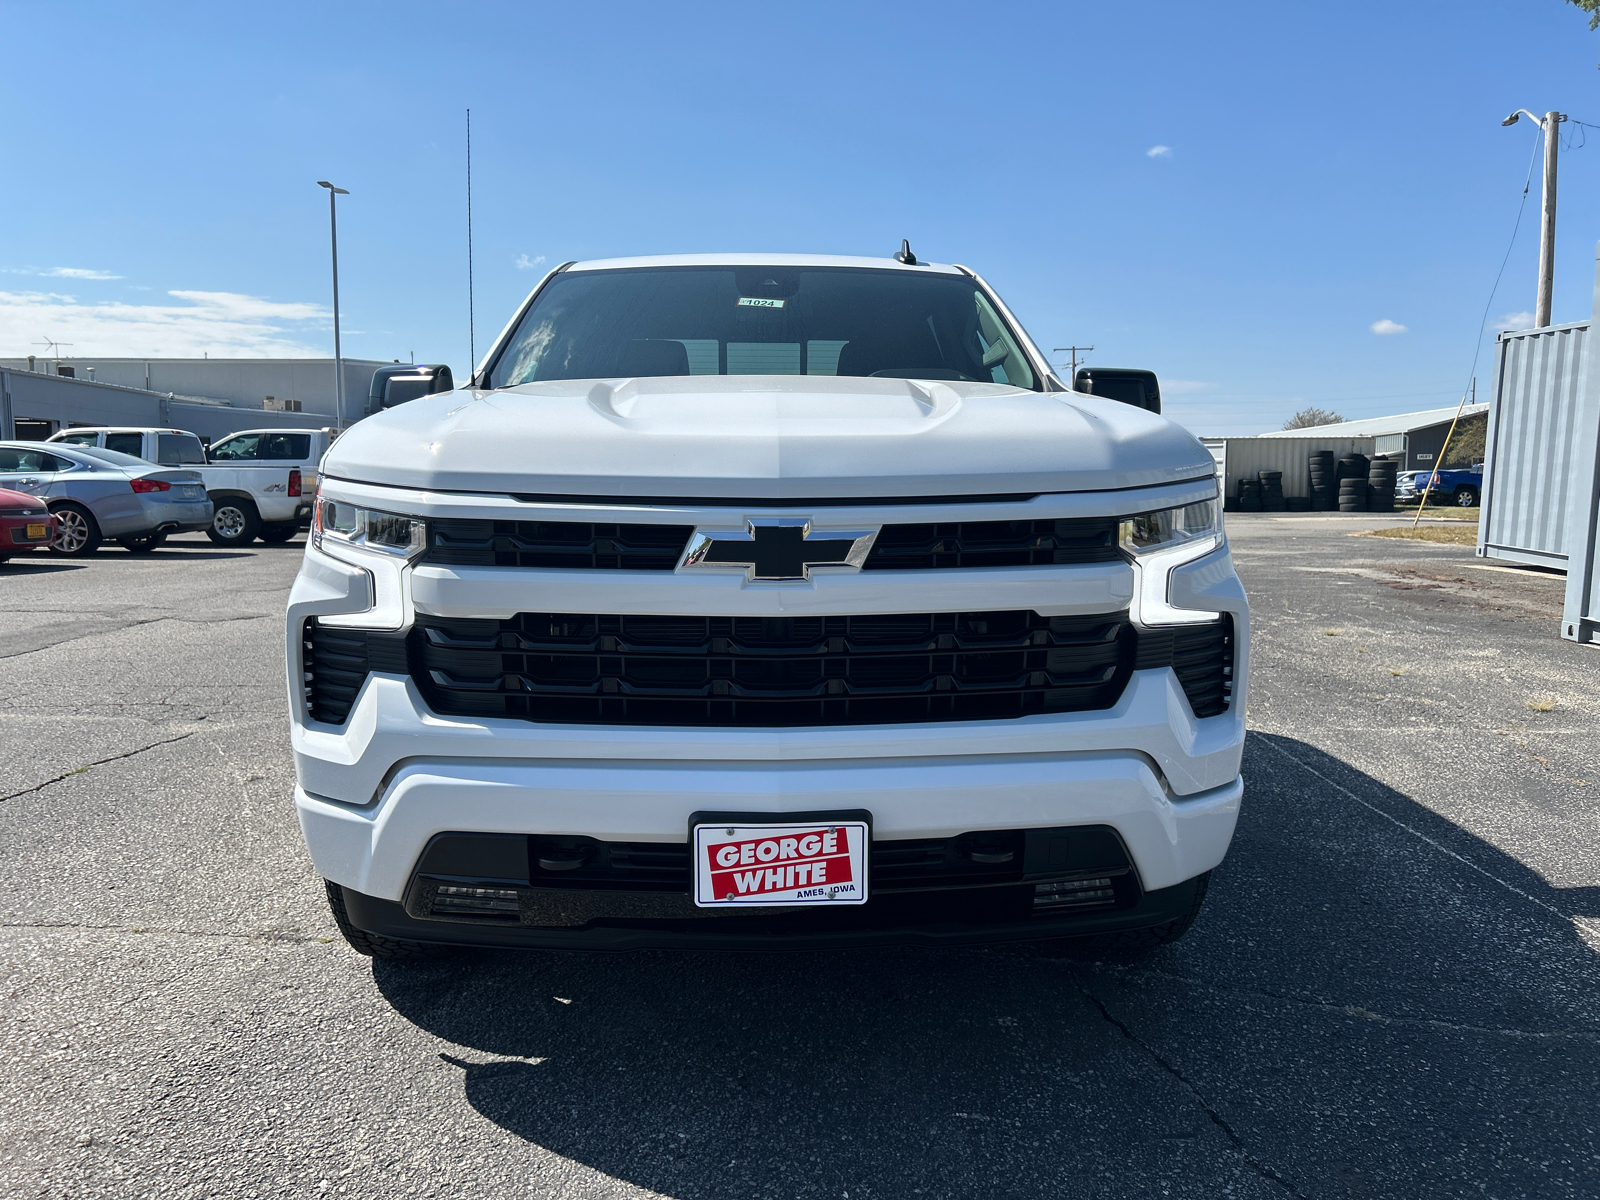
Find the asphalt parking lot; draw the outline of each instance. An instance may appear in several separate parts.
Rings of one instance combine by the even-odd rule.
[[[301,544],[225,552],[188,536],[145,558],[107,549],[88,561],[15,562],[0,573],[0,1189],[13,1196],[864,1197],[1591,1197],[1600,1192],[1600,656],[1556,638],[1561,579],[1480,563],[1467,548],[1349,537],[1382,520],[1311,515],[1230,517],[1230,534],[1256,615],[1245,808],[1236,842],[1189,937],[1140,961],[1033,948],[738,955],[504,953],[407,968],[355,956],[338,939],[294,820],[281,659],[281,614]]]

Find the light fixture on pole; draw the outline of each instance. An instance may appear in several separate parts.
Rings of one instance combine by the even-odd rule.
[[[1525,109],[1517,109],[1502,122],[1503,126],[1515,125],[1524,114],[1542,129],[1545,139],[1538,291],[1536,301],[1535,326],[1541,328],[1549,326],[1551,322],[1557,181],[1557,161],[1559,145],[1559,124],[1569,119],[1563,114],[1551,110],[1543,119]]]
[[[350,194],[346,189],[339,188],[327,181],[318,181],[318,185],[328,190],[330,205],[330,228],[332,261],[333,309],[336,381],[336,424],[341,431],[344,427],[344,382],[340,333],[337,259],[336,196]]]

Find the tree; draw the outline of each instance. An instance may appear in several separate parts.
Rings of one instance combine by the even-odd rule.
[[[1462,418],[1457,424],[1441,466],[1448,467],[1469,467],[1484,460],[1486,446],[1487,412]]]
[[[1594,31],[1600,28],[1600,0],[1566,0],[1571,4],[1590,15],[1589,30]]]
[[[1285,431],[1334,424],[1344,423],[1346,419],[1335,412],[1314,406],[1310,406],[1299,411],[1282,426]],[[1600,4],[1600,0],[1594,0],[1595,4]]]

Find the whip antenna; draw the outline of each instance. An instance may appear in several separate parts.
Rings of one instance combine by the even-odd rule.
[[[472,203],[471,187],[472,183],[471,159],[470,118],[470,107],[466,111],[466,182],[469,291],[469,374],[472,378],[471,382],[475,383],[476,360],[475,347],[475,316],[473,270]]]

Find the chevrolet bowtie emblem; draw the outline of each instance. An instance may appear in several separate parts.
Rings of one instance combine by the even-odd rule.
[[[744,531],[695,530],[678,569],[744,568],[747,580],[809,580],[812,567],[842,567],[859,569],[865,560],[878,531],[828,531],[813,533],[810,520],[805,518],[748,519]]]

